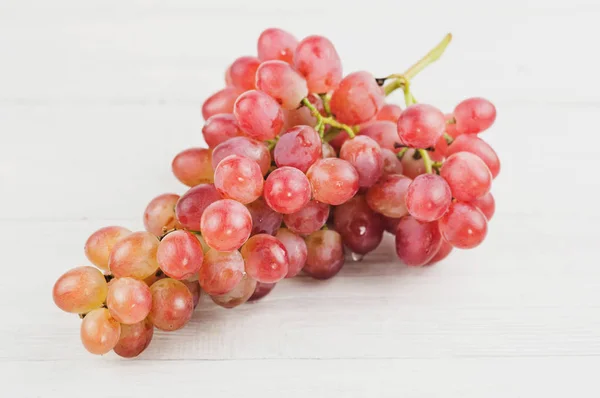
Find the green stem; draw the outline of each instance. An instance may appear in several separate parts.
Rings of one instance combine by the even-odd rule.
[[[350,138],[354,138],[356,134],[355,133],[352,127],[345,124],[339,122],[332,117],[323,117],[320,113],[308,99],[304,98],[302,102],[311,112],[311,113],[317,120],[317,125],[315,128],[320,134],[323,139],[324,126],[327,125],[338,128],[347,132]]]
[[[276,145],[279,137],[275,137],[274,139],[265,141],[270,152]]]
[[[405,147],[403,148],[398,152],[396,156],[399,158],[397,159],[402,159],[402,158],[407,151],[408,149],[408,147]]]
[[[322,94],[321,97],[323,104],[324,109],[327,115],[331,116],[330,102],[331,98],[331,94],[329,93],[325,94]]]
[[[447,133],[444,133],[443,136],[447,144],[450,145],[453,143],[454,139],[454,138]]]
[[[432,173],[433,171],[433,163],[429,155],[427,150],[423,149],[418,149],[418,151],[424,163],[426,173]]]

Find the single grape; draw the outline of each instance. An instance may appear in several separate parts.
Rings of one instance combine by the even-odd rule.
[[[118,355],[125,358],[131,358],[136,357],[142,353],[149,345],[153,337],[154,325],[147,319],[131,325],[121,325],[120,338],[113,350]]]
[[[278,135],[283,128],[284,120],[282,109],[275,99],[260,91],[251,90],[241,94],[235,103],[233,112],[240,128],[248,137],[263,141],[272,139]]]
[[[440,174],[447,182],[452,192],[453,197],[461,201],[472,201],[488,193],[491,187],[492,179],[492,174],[484,162],[477,156],[468,152],[458,152],[448,157],[441,169]]]
[[[213,302],[222,307],[230,309],[238,306],[248,301],[253,294],[257,285],[257,281],[251,278],[247,275],[244,275],[242,279],[230,292],[220,295],[216,295],[210,296]]]
[[[234,137],[218,145],[213,151],[212,162],[213,168],[216,168],[220,161],[226,157],[232,155],[238,155],[246,157],[258,163],[261,169],[263,175],[266,175],[271,165],[271,155],[266,145],[259,141],[245,137]]]
[[[264,234],[259,234],[251,237],[241,249],[241,253],[244,259],[246,273],[252,278],[260,282],[270,283],[274,283],[282,279],[287,275],[289,264],[286,250],[284,245],[276,238],[270,235]]]
[[[254,235],[264,233],[271,235],[275,235],[280,226],[283,221],[283,215],[276,212],[268,206],[262,197],[246,206],[251,214],[252,220],[252,230],[251,235]]]
[[[193,311],[193,297],[190,291],[182,282],[169,278],[165,278],[155,282],[150,288],[152,295],[152,308],[149,314],[149,319],[154,325],[157,328],[164,331],[173,331],[182,328],[191,318]]]
[[[213,115],[225,113],[232,113],[233,111],[235,101],[243,91],[235,87],[226,87],[209,97],[204,103],[202,107],[202,115],[205,120],[209,119]]]
[[[179,153],[172,161],[172,171],[176,178],[185,185],[192,187],[204,183],[212,183],[214,171],[212,165],[212,151],[205,148],[190,148]]]
[[[199,232],[201,217],[204,211],[209,205],[223,198],[216,189],[213,184],[201,184],[188,190],[179,200],[176,205],[175,210],[177,219],[182,227],[188,229]]]
[[[322,156],[320,157],[325,158],[333,158],[337,157],[337,154],[335,150],[330,144],[326,142],[322,142],[321,150]]]
[[[126,277],[131,277],[137,279],[144,279],[153,274],[158,268],[158,264],[156,257],[159,241],[156,236],[144,231],[145,232],[135,232],[118,241],[114,246],[109,258],[109,267],[112,274],[117,278]]]
[[[269,95],[279,103],[283,109],[290,110],[298,108],[301,102],[308,94],[308,90],[306,80],[290,65],[284,61],[272,60],[263,62],[258,69],[256,75],[256,88]]]
[[[395,236],[399,220],[400,222],[401,218],[394,218],[383,216],[382,215],[384,222],[384,227],[386,231]]]
[[[352,73],[343,78],[331,96],[330,107],[331,111],[339,122],[351,125],[360,124],[368,121],[375,117],[380,109],[383,105],[385,97],[383,90],[377,83],[374,77],[368,72],[361,71]]]
[[[283,131],[286,131],[296,126],[303,125],[315,127],[317,123],[316,117],[312,115],[312,112],[305,105],[292,110],[284,110],[284,124]],[[328,115],[325,110],[323,102],[320,96],[315,94],[310,94],[306,97],[313,106],[319,111],[322,116],[327,117]]]
[[[485,215],[476,207],[469,203],[455,202],[450,207],[449,211],[439,220],[439,229],[444,239],[453,246],[462,249],[468,249],[476,247],[483,241],[487,234],[487,223]]]
[[[230,155],[220,161],[215,170],[214,177],[215,181],[214,184],[221,195],[225,198],[236,200],[244,204],[250,203],[256,200],[262,195],[264,182],[262,172],[259,165],[255,161],[240,155]]]
[[[193,306],[194,310],[197,306],[199,302],[201,294],[201,288],[199,283],[198,280],[193,281],[187,280],[182,280],[181,282],[186,286],[192,295]]]
[[[242,56],[234,61],[229,68],[229,75],[233,86],[245,91],[246,90],[251,90],[255,88],[255,78],[256,72],[260,64],[260,60],[258,58],[249,56]]]
[[[409,186],[405,196],[406,203],[406,207],[410,215],[420,221],[433,221],[441,218],[448,209],[452,200],[452,196],[450,188],[447,182],[441,177],[435,174],[424,174],[416,177]]]
[[[367,204],[364,196],[358,195],[342,205],[335,207],[333,212],[334,228],[341,236],[344,244],[347,247],[354,253],[361,254],[367,254],[379,246],[383,237],[384,223],[382,216],[371,209]]]
[[[159,245],[157,253],[157,260],[162,271],[168,276],[178,280],[190,278],[199,271],[203,261],[203,253],[202,246],[196,236],[188,231],[179,230],[167,234],[162,240]]]
[[[200,230],[204,239],[209,247],[216,250],[225,252],[236,250],[244,244],[250,235],[252,228],[252,219],[250,214],[246,207],[240,203],[236,201],[228,199],[224,199],[215,202],[208,206],[202,215],[200,226]]]
[[[357,193],[359,186],[359,176],[355,168],[348,162],[342,159],[335,158],[319,159],[308,169],[307,176],[312,187],[313,199],[333,205],[338,205],[346,202]]]
[[[271,292],[276,285],[276,283],[265,283],[257,282],[256,287],[253,293],[249,299],[248,301],[253,301],[258,300],[264,297]]]
[[[418,159],[415,159],[415,153],[419,153],[414,149],[408,149],[401,158],[401,162],[403,167],[403,174],[408,177],[412,179],[416,178],[417,176],[426,173],[424,162],[423,160],[419,155]]]
[[[314,93],[326,93],[336,88],[342,79],[342,66],[340,58],[332,43],[324,37],[320,36],[309,36],[302,40],[298,45],[294,54],[294,64],[299,73],[305,77],[308,85],[309,92]]]
[[[382,148],[381,153],[383,161],[383,175],[394,174],[403,174],[403,168],[402,164],[400,160],[395,153],[388,149]]]
[[[427,264],[435,255],[439,249],[442,241],[437,221],[431,222],[421,222],[411,216],[403,216],[398,223],[395,242],[397,255],[403,263],[409,266],[421,266]]]
[[[371,209],[385,216],[395,218],[399,218],[409,213],[408,212],[405,199],[406,193],[412,181],[411,179],[402,175],[392,174],[383,176],[376,184],[369,188],[366,194],[366,201]]]
[[[389,121],[376,121],[368,123],[368,124],[360,129],[359,134],[362,136],[368,136],[378,143],[382,149],[384,148],[394,152],[398,152],[399,148],[396,148],[395,144],[400,144],[400,138],[399,140],[396,124]]]
[[[284,215],[283,220],[288,229],[293,232],[302,235],[308,235],[318,230],[325,225],[330,213],[330,207],[328,204],[312,200],[311,200],[300,210],[296,212]]]
[[[341,234],[333,230],[320,230],[311,234],[306,238],[307,250],[307,259],[303,271],[315,279],[328,279],[336,275],[343,266],[345,261]]]
[[[477,199],[469,203],[478,208],[485,216],[488,222],[491,220],[495,212],[495,201],[490,191],[488,193]]]
[[[384,104],[379,111],[376,116],[376,120],[383,121],[388,121],[393,122],[395,126],[402,112],[402,109],[398,105],[392,104]]]
[[[152,297],[149,287],[142,281],[127,277],[114,279],[110,282],[106,301],[106,305],[112,317],[122,324],[134,324],[143,321],[150,311],[152,304]]]
[[[274,211],[284,214],[288,214],[296,212],[302,209],[309,201],[311,197],[311,187],[308,179],[304,173],[297,169],[292,167],[282,167],[275,170],[268,176],[264,186],[264,198],[266,202]]]
[[[144,212],[143,218],[145,229],[149,232],[156,236],[161,236],[166,231],[181,227],[177,219],[175,212],[175,208],[180,198],[179,195],[167,193],[160,195],[152,200],[147,206]]]
[[[228,113],[226,114],[217,114],[208,118],[202,129],[203,136],[207,144],[210,148],[214,148],[221,143],[231,138],[240,136],[243,134],[237,123],[237,122],[233,114]]]
[[[442,242],[441,245],[439,249],[434,256],[426,265],[432,265],[444,259],[449,255],[453,248],[453,246],[444,240],[442,238]]]
[[[500,161],[498,156],[491,146],[475,135],[469,134],[463,135],[457,137],[448,148],[446,152],[446,156],[449,156],[459,152],[468,152],[478,156],[488,167],[494,179],[499,174],[500,170]]]
[[[282,228],[277,232],[276,237],[284,246],[287,252],[288,264],[288,271],[285,278],[290,278],[297,275],[305,265],[307,254],[307,249],[306,244],[303,238],[292,232],[288,229]]]
[[[203,290],[210,295],[221,295],[230,292],[241,281],[244,274],[244,260],[239,251],[224,252],[220,252],[213,249],[207,252],[202,266],[199,273],[199,283]]]
[[[496,107],[489,101],[482,98],[470,98],[463,101],[457,105],[453,112],[456,123],[456,129],[459,134],[474,134],[479,133],[489,128],[494,123],[496,116]]]
[[[426,148],[433,147],[437,141],[444,133],[446,126],[444,115],[440,110],[430,105],[424,104],[414,104],[405,109],[400,116],[397,123],[398,133],[400,139],[405,145],[416,148]]]
[[[96,266],[104,271],[108,271],[108,263],[110,252],[117,241],[131,233],[131,231],[125,228],[117,226],[108,226],[98,230],[91,235],[86,242],[84,250],[87,258]]]
[[[297,126],[283,133],[278,141],[274,150],[274,159],[278,167],[290,166],[296,168],[305,173],[311,165],[315,163],[322,156],[322,145],[320,136],[312,127],[306,126]]]
[[[260,34],[257,47],[258,58],[262,61],[275,60],[280,60],[292,64],[294,53],[298,44],[298,40],[291,34],[281,29],[275,28],[268,28]]]
[[[357,171],[359,178],[359,186],[362,188],[367,188],[373,185],[381,176],[383,172],[383,159],[379,144],[369,137],[365,136],[358,136],[345,142],[340,151],[340,158],[350,163]]]
[[[108,289],[104,275],[96,268],[89,266],[83,266],[69,270],[58,279],[53,288],[53,299],[55,303],[61,310],[72,313],[86,313],[94,309],[101,307],[106,298]]]
[[[88,313],[84,318],[81,324],[80,334],[81,340],[86,350],[93,354],[100,355],[108,353],[115,347],[119,340],[121,331],[121,326],[118,321],[114,319],[106,308],[98,308]]]

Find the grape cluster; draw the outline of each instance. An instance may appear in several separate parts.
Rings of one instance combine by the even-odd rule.
[[[344,266],[346,249],[356,260],[378,247],[385,231],[394,235],[397,257],[408,266],[426,266],[444,259],[454,248],[471,249],[483,242],[496,205],[489,189],[501,166],[497,154],[477,135],[490,127],[496,118],[495,106],[484,98],[470,98],[458,104],[452,113],[446,115],[430,104],[417,103],[410,84],[413,77],[440,56],[452,36],[448,37],[404,73],[376,78],[364,70],[343,76],[341,61],[332,43],[323,36],[310,36],[300,41],[281,29],[267,29],[259,36],[257,57],[243,56],[234,61],[225,73],[226,87],[209,97],[201,108],[206,122],[201,132],[209,148],[190,148],[179,153],[172,162],[173,175],[190,189],[182,195],[164,194],[152,199],[142,216],[146,231],[133,232],[120,226],[109,226],[92,233],[85,245],[86,256],[94,266],[76,267],[58,278],[52,294],[58,308],[82,316],[81,339],[85,348],[94,355],[113,351],[124,358],[137,356],[150,344],[154,328],[171,332],[184,326],[190,319],[203,291],[219,306],[232,308],[267,295],[279,281],[303,273],[317,279],[330,279]],[[386,96],[399,88],[404,92],[405,108],[386,103]]]

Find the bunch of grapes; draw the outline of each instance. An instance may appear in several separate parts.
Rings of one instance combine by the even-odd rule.
[[[94,355],[113,351],[124,358],[137,356],[151,343],[154,327],[167,332],[180,329],[189,321],[203,291],[218,305],[229,309],[267,295],[279,281],[302,273],[319,280],[335,276],[345,263],[345,252],[358,259],[377,248],[385,231],[394,235],[397,257],[408,266],[428,266],[445,258],[454,248],[471,249],[483,242],[496,205],[489,189],[501,166],[497,154],[477,135],[490,127],[496,118],[495,106],[483,98],[472,98],[459,103],[449,115],[431,105],[417,102],[411,90],[411,80],[428,65],[438,59],[451,39],[450,35],[404,73],[377,79],[365,70],[343,76],[341,61],[332,43],[323,36],[310,36],[300,41],[281,29],[267,29],[258,38],[258,55],[237,58],[225,73],[226,87],[209,97],[201,107],[206,123],[201,131],[209,148],[190,148],[179,153],[172,162],[173,175],[190,189],[182,195],[163,194],[153,199],[144,211],[145,231],[133,232],[120,226],[109,226],[92,233],[85,245],[86,256],[97,267],[85,266],[72,269],[58,279],[52,294],[59,309],[80,315],[82,345]],[[404,91],[405,109],[386,103],[386,96],[396,90]]]

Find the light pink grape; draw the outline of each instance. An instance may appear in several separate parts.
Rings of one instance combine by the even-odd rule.
[[[111,351],[118,343],[121,331],[121,326],[118,321],[114,319],[106,308],[98,308],[88,313],[83,320],[81,324],[80,333],[81,341],[88,352],[97,355],[103,355]]]
[[[381,151],[383,162],[383,175],[394,174],[403,174],[403,167],[401,162],[398,158],[396,154],[388,149],[382,148]]]
[[[284,117],[282,109],[275,99],[260,91],[251,90],[241,94],[235,103],[233,112],[240,128],[248,137],[263,141],[272,139],[280,133],[283,127],[284,121]]]
[[[402,112],[402,110],[400,106],[393,104],[384,104],[380,109],[376,116],[376,120],[383,121],[389,121],[394,123],[394,126],[397,122],[399,117]]]
[[[232,113],[233,111],[235,101],[243,91],[235,87],[227,87],[211,95],[204,103],[202,107],[202,115],[205,120],[209,119],[213,115],[225,113]]]
[[[254,235],[264,233],[271,235],[275,235],[277,231],[280,227],[283,220],[283,215],[275,211],[269,207],[262,197],[246,206],[250,213],[252,218],[252,230],[251,235]]]
[[[246,207],[240,203],[236,201],[228,199],[223,199],[210,204],[204,211],[201,218],[200,226],[200,230],[207,245],[213,249],[226,252],[235,250],[241,247],[250,235],[252,228],[252,219],[250,214]]]
[[[435,174],[423,174],[415,178],[410,185],[406,193],[406,207],[410,215],[420,221],[433,221],[441,218],[448,209],[452,200],[452,196],[450,188],[446,181],[441,177]]]
[[[147,206],[144,212],[143,218],[145,229],[149,232],[156,236],[161,236],[166,231],[181,227],[177,219],[175,212],[175,208],[180,198],[179,195],[167,193],[158,196],[151,201]]]
[[[368,189],[366,196],[366,200],[370,208],[386,217],[399,218],[409,213],[408,212],[405,199],[406,193],[412,181],[411,179],[405,176],[396,174],[384,175],[378,182]]]
[[[125,228],[118,226],[108,226],[95,231],[86,241],[84,249],[86,256],[93,264],[104,271],[108,271],[108,266],[109,256],[112,249],[117,241],[131,233],[131,231]]]
[[[484,195],[490,191],[492,180],[492,174],[484,162],[477,156],[468,152],[458,152],[448,157],[442,167],[440,174],[447,182],[452,192],[453,197],[461,201],[472,201]]]
[[[360,129],[359,135],[364,136],[368,136],[378,143],[382,149],[387,149],[393,152],[398,152],[399,150],[395,144],[400,144],[400,140],[398,134],[396,124],[389,121],[376,121],[368,123],[368,124]]]
[[[256,72],[260,64],[260,60],[258,58],[249,56],[242,56],[234,61],[229,68],[229,76],[233,86],[241,90],[251,90],[255,88],[255,78]]]
[[[134,324],[143,321],[149,313],[152,305],[152,298],[149,287],[142,281],[132,278],[126,277],[124,278],[115,278],[110,282],[106,302],[107,307],[112,317],[122,324]]]
[[[308,94],[308,90],[306,80],[286,62],[277,60],[262,62],[256,73],[256,88],[267,94],[277,101],[283,109],[290,110],[298,108],[301,102]]]
[[[395,242],[397,255],[403,263],[409,266],[421,266],[427,264],[435,255],[439,249],[442,241],[437,221],[431,222],[422,222],[409,215],[402,217],[398,223]]]
[[[206,143],[210,148],[214,148],[221,143],[231,138],[240,136],[243,134],[237,123],[234,115],[230,113],[218,114],[209,117],[202,129],[202,133]]]
[[[492,218],[495,212],[495,200],[490,191],[488,193],[477,199],[469,203],[478,208],[485,216],[489,223]]]
[[[156,259],[156,255],[159,243],[158,238],[152,234],[144,231],[145,232],[135,232],[118,241],[114,246],[109,258],[109,267],[112,274],[117,278],[124,277],[130,277],[142,280],[153,274],[158,268],[158,263]]]
[[[285,277],[290,278],[296,276],[304,266],[307,258],[307,248],[304,239],[286,228],[282,228],[277,232],[276,237],[284,246],[287,252],[288,264],[288,271]]]
[[[254,160],[238,155],[230,155],[219,162],[215,169],[214,178],[215,180],[214,185],[221,195],[225,198],[232,199],[244,204],[250,203],[256,200],[262,195],[264,182],[262,172],[259,165]]]
[[[439,229],[444,239],[453,246],[462,249],[470,249],[479,245],[485,238],[487,234],[487,221],[485,215],[476,207],[469,203],[455,202],[450,207],[449,211],[439,220]]]
[[[347,201],[357,193],[359,186],[359,176],[355,168],[348,162],[342,159],[334,158],[319,159],[310,167],[307,173],[308,178],[312,187],[313,198],[318,201],[334,205],[338,205]]]
[[[264,234],[258,234],[250,238],[242,248],[241,253],[244,259],[246,273],[252,278],[260,282],[270,283],[274,283],[284,278],[288,272],[289,264],[286,250],[284,245],[276,238],[270,235]]]
[[[251,278],[246,274],[242,279],[230,292],[220,295],[216,295],[210,296],[213,302],[222,307],[230,309],[238,306],[248,301],[255,291],[257,285],[257,281]]]
[[[496,118],[496,107],[489,101],[482,98],[470,98],[463,101],[456,106],[453,113],[456,123],[456,129],[459,134],[474,134],[479,133],[489,128],[494,122]]]
[[[446,125],[444,115],[439,109],[427,104],[417,104],[407,107],[401,114],[397,122],[398,134],[402,143],[413,148],[426,148],[433,147],[437,141],[444,133]]]
[[[275,211],[284,214],[288,214],[296,212],[303,208],[309,201],[311,197],[311,187],[308,178],[298,169],[291,167],[280,167],[269,174],[264,186],[264,198],[267,204]]]
[[[191,292],[182,282],[169,278],[165,278],[157,281],[149,288],[152,294],[152,308],[149,314],[149,319],[154,325],[157,328],[164,331],[172,331],[177,330],[185,326],[191,318],[193,311],[193,298]]]
[[[442,238],[442,242],[439,249],[433,257],[426,265],[432,265],[444,259],[450,254],[453,249],[453,246],[444,240]]]
[[[359,178],[358,182],[361,188],[367,188],[374,184],[381,176],[383,172],[383,159],[379,144],[369,137],[365,136],[358,136],[347,141],[343,144],[339,154],[341,159],[345,160],[351,164],[357,171]]]
[[[86,313],[97,308],[101,307],[107,296],[108,288],[104,275],[96,268],[89,266],[85,266],[72,269],[68,271],[59,278],[54,285],[52,293],[54,302],[61,310],[72,313]]]
[[[304,76],[307,81],[309,92],[314,93],[326,93],[336,88],[342,79],[342,66],[340,58],[333,44],[327,38],[320,36],[309,36],[302,40],[298,45],[294,54],[294,64],[299,73]]]
[[[168,276],[174,279],[180,280],[190,278],[199,271],[203,261],[203,253],[202,246],[196,236],[188,231],[179,230],[167,234],[160,242],[157,253],[157,260],[162,271]]]
[[[203,290],[210,295],[221,295],[230,292],[241,280],[244,274],[244,261],[239,251],[220,252],[213,249],[207,252],[202,266],[199,273],[199,283]]]
[[[262,32],[258,40],[257,49],[258,57],[261,61],[276,60],[280,60],[292,64],[294,53],[298,44],[298,40],[291,34],[281,29],[275,28],[269,28]]]
[[[500,161],[498,156],[491,146],[474,134],[459,135],[446,150],[446,156],[449,156],[459,152],[468,152],[478,156],[488,167],[494,179],[499,174],[500,170]]]
[[[320,229],[326,222],[329,216],[330,211],[330,207],[328,204],[312,200],[307,203],[305,207],[294,213],[284,215],[283,219],[288,229],[300,235],[308,235]]]
[[[370,120],[375,117],[382,106],[385,98],[382,88],[377,83],[374,77],[370,73],[363,71],[352,73],[343,78],[339,85],[332,94],[330,105],[331,111],[339,122],[351,125],[361,124]]]
[[[113,350],[118,355],[125,358],[131,358],[136,357],[142,353],[149,345],[153,336],[154,326],[147,318],[135,324],[127,325],[121,325],[121,331],[119,340]]]
[[[213,183],[212,151],[205,148],[191,148],[186,150],[185,150],[176,155],[172,162],[172,169],[173,173],[178,180],[189,187],[192,187],[204,183]]]
[[[259,141],[245,137],[235,137],[223,142],[213,149],[212,164],[213,168],[216,168],[220,161],[226,157],[232,155],[238,155],[246,157],[258,163],[261,169],[263,175],[266,175],[271,165],[271,155],[266,145]]]
[[[289,166],[296,168],[305,173],[312,164],[322,156],[322,143],[319,135],[312,127],[306,126],[298,126],[286,131],[279,139],[274,150],[274,159],[278,167]]]
[[[211,204],[221,199],[223,199],[216,189],[213,184],[201,184],[188,190],[177,202],[175,210],[177,219],[182,227],[188,229],[195,231],[200,231],[200,225],[201,217],[205,209]]]

